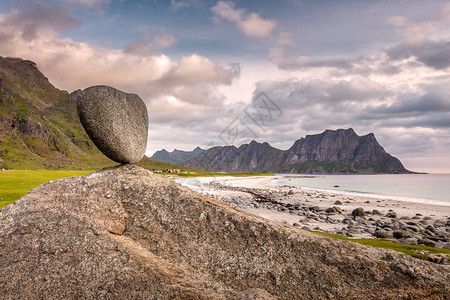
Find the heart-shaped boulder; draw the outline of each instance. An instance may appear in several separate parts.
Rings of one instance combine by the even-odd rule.
[[[136,95],[123,92],[108,86],[93,86],[82,91],[79,96],[77,102],[77,109],[80,120],[87,133],[96,146],[108,157],[113,160],[120,163],[135,163],[142,159],[145,153],[148,133],[148,115],[146,106],[142,99]]]

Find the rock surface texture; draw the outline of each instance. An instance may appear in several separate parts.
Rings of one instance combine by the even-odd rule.
[[[137,95],[125,93],[109,86],[92,86],[79,93],[77,107],[80,120],[87,133],[94,143],[106,156],[115,161],[121,163],[135,163],[142,159],[146,149],[148,130],[148,116],[145,103]]]
[[[440,266],[392,251],[367,247],[354,243],[330,239],[294,227],[270,222],[235,209],[222,202],[205,197],[166,178],[130,164],[103,170],[84,176],[56,180],[39,186],[13,204],[0,211],[0,299],[244,299],[445,299],[450,293],[450,269],[446,266]]]

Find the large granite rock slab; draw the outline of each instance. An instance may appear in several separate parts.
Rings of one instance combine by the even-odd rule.
[[[121,163],[135,163],[142,159],[145,153],[147,143],[148,129],[148,115],[145,103],[136,95],[123,92],[108,86],[93,86],[82,91],[78,97],[77,104],[78,114],[81,122],[87,133],[94,143],[106,156],[115,161]]]
[[[83,176],[61,179],[40,185],[25,196],[0,211],[0,299],[420,299],[445,299],[450,293],[450,268],[414,258],[398,252],[364,246],[359,244],[322,237],[295,227],[271,222],[235,209],[222,202],[208,198],[161,176],[131,164],[128,164]]]

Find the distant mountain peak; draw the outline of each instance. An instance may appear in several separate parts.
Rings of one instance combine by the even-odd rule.
[[[204,151],[206,151],[198,146],[191,152],[196,153],[200,153]]]
[[[409,173],[398,159],[389,155],[377,141],[374,134],[370,133],[364,136],[358,136],[352,128],[334,130],[328,129],[319,134],[308,135],[295,141],[292,147],[285,151],[274,148],[267,142],[259,143],[253,140],[248,144],[243,144],[237,148],[233,146],[213,147],[195,156],[188,157],[180,163],[186,166],[218,171],[237,172],[273,172],[296,173]]]

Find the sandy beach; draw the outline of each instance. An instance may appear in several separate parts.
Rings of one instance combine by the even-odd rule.
[[[179,179],[180,183],[211,197],[221,200],[247,212],[275,221],[329,233],[336,233],[356,238],[389,238],[405,244],[420,244],[442,248],[450,248],[450,203],[423,203],[393,200],[388,198],[358,196],[318,191],[290,186],[278,186],[277,182],[283,176],[236,178],[232,177],[199,178]]]

